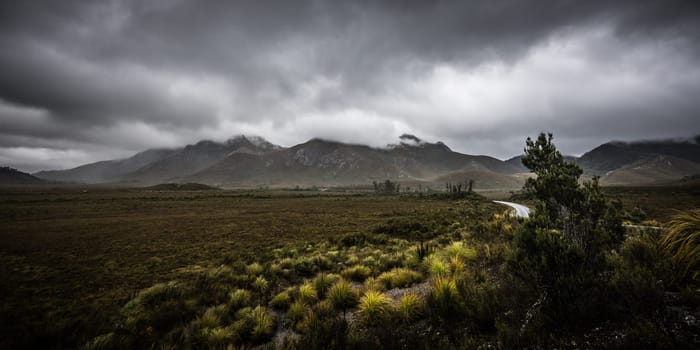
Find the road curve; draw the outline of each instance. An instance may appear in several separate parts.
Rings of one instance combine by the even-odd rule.
[[[503,201],[495,201],[493,202],[509,206],[515,209],[515,216],[518,217],[528,218],[529,217],[530,209],[527,207],[523,205],[515,203]]]

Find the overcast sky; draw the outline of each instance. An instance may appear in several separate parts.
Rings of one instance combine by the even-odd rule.
[[[684,137],[700,133],[700,16],[697,1],[598,1],[492,0],[470,1],[228,1],[160,0],[138,1],[3,1],[0,6],[0,163],[28,171],[71,167],[88,162],[128,156],[145,148],[182,146],[203,139],[224,140],[236,134],[259,135],[286,147],[317,137],[380,146],[396,142],[401,133],[411,133],[429,141],[443,141],[455,151],[471,154],[487,154],[503,159],[522,152],[525,136],[533,136],[541,130],[553,131],[557,145],[566,154],[580,154],[605,141]]]

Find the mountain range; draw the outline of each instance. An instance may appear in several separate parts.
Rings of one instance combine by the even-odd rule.
[[[43,171],[33,174],[36,178],[54,182],[99,183],[139,186],[149,186],[161,183],[201,183],[221,187],[289,187],[366,185],[388,179],[411,185],[441,189],[445,183],[463,183],[472,179],[476,189],[512,189],[521,187],[528,175],[518,155],[506,161],[483,155],[471,155],[455,152],[442,142],[426,142],[412,135],[402,135],[397,143],[380,148],[315,139],[290,147],[277,146],[260,137],[240,135],[221,143],[207,140],[180,148],[147,150],[125,159],[102,161],[64,170]],[[607,142],[578,157],[566,156],[566,160],[580,164],[587,176],[600,175],[603,185],[651,185],[667,183],[700,173],[700,136],[691,139],[630,142]]]

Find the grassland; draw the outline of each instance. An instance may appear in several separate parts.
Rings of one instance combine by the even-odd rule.
[[[455,323],[474,338],[462,339],[463,334],[450,335],[457,344],[495,343],[496,315],[504,313],[498,304],[514,292],[502,288],[500,273],[517,220],[498,214],[507,209],[478,196],[461,200],[434,199],[415,196],[378,196],[365,194],[292,191],[164,191],[76,187],[50,189],[44,188],[0,189],[0,300],[0,348],[73,348],[91,342],[96,337],[132,327],[129,333],[147,341],[128,345],[150,346],[165,338],[195,342],[200,341],[192,332],[206,331],[204,344],[263,344],[280,328],[321,340],[322,320],[344,320],[354,317],[367,325],[359,331],[366,340],[354,340],[356,346],[367,346],[366,338],[391,342],[372,325],[387,323],[388,311],[409,335],[432,329],[423,339],[433,340],[441,333],[428,325],[435,320],[449,330]],[[666,220],[672,209],[700,208],[697,192],[626,188],[607,190],[620,198],[626,212],[641,208],[645,219]],[[182,300],[168,308],[179,311],[160,330],[151,316],[153,299],[170,306],[172,293]],[[428,283],[431,290],[420,295],[398,295],[394,305],[381,292]],[[463,324],[451,319],[455,304],[467,311],[456,315],[471,322]],[[246,339],[234,335],[246,328]],[[324,329],[329,335],[338,330]]]
[[[0,198],[0,228],[2,244],[0,248],[0,280],[2,339],[11,342],[19,339],[19,344],[52,344],[62,340],[68,346],[77,344],[109,327],[113,315],[141,289],[178,277],[178,269],[194,266],[212,266],[239,260],[268,261],[273,249],[290,246],[299,247],[350,234],[371,232],[373,228],[392,219],[410,216],[430,216],[440,212],[453,212],[456,208],[453,202],[422,199],[325,193],[289,192],[247,192],[227,191],[205,192],[176,192],[91,188],[86,191],[76,188],[50,190],[36,189],[3,189]]]

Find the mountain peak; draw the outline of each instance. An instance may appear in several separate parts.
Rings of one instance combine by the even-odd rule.
[[[264,138],[260,136],[239,134],[229,138],[226,142],[227,145],[234,145],[249,144],[263,150],[274,150],[282,148],[277,145],[271,143]]]
[[[422,143],[422,140],[414,135],[410,134],[403,134],[399,136],[399,138],[401,141],[401,143],[405,143],[420,144]]]

